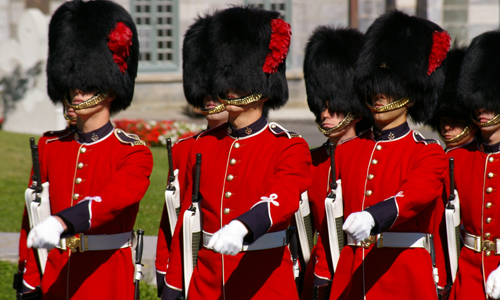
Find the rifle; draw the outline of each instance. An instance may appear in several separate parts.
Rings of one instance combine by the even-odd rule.
[[[39,161],[39,156],[38,147],[35,143],[35,140],[32,136],[30,139],[30,145],[32,156],[33,172],[32,179],[32,183],[31,187],[37,194],[36,202],[40,202],[40,200],[38,196],[38,193],[42,193],[43,189],[41,182],[41,177]]]
[[[449,166],[450,186],[448,202],[446,206],[445,213],[446,232],[447,236],[448,255],[450,268],[451,277],[452,283],[455,279],[458,266],[458,260],[460,253],[461,248],[460,239],[460,203],[458,195],[459,194],[455,195],[454,178],[454,158],[449,158]]]
[[[142,261],[143,249],[143,242],[144,230],[138,228],[137,233],[137,239],[136,252],[135,263],[136,267],[135,276],[135,291],[134,298],[135,300],[139,300],[140,298],[140,288],[139,284],[142,276],[142,266],[143,266],[141,262]]]
[[[330,188],[331,190],[325,200],[326,219],[328,227],[328,238],[330,245],[330,249],[333,268],[335,272],[342,248],[344,247],[344,235],[342,229],[342,225],[344,220],[343,215],[343,202],[341,190],[337,192],[338,185],[336,181],[335,156],[335,148],[332,142],[328,142],[328,152],[330,157],[331,169],[331,179]]]
[[[297,231],[295,226],[290,226],[287,231],[288,239],[289,242],[290,240],[290,250],[292,258],[293,265],[294,275],[296,286],[296,288],[300,295],[300,291],[299,272],[300,272],[299,267],[299,256],[298,252],[299,244],[297,236]]]
[[[185,211],[183,218],[183,244],[184,250],[183,261],[185,298],[188,299],[188,291],[192,273],[197,261],[198,253],[200,249],[200,245],[202,228],[202,217],[199,203],[201,199],[199,192],[201,172],[201,163],[202,155],[197,152],[196,157],[195,171],[193,183],[192,198],[192,205]]]
[[[180,213],[180,191],[178,191],[175,184],[176,182],[178,187],[178,180],[174,174],[174,170],[172,154],[172,147],[171,140],[170,137],[167,141],[166,147],[168,155],[169,173],[167,182],[167,186],[165,192],[165,203],[167,211],[171,234],[173,236],[179,213]]]

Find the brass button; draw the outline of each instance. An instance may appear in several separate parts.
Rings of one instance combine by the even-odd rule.
[[[232,195],[232,193],[228,191],[228,192],[225,193],[225,198],[230,198]]]
[[[276,128],[276,126],[277,125],[273,124],[272,123],[271,128],[275,129],[273,128]]]
[[[484,237],[485,235],[485,238],[490,238],[491,234],[489,233],[485,233]]]
[[[235,147],[236,149],[240,147],[240,145],[237,141],[234,145],[234,149]]]
[[[487,175],[487,177],[491,179],[492,178],[494,177],[494,174],[491,172],[490,171]]]
[[[488,160],[491,164],[494,160],[494,158],[493,157],[489,157]]]
[[[82,163],[78,163],[77,166],[78,169],[82,169],[84,166],[84,164]]]
[[[72,195],[74,196],[73,197],[72,196],[73,200],[78,200],[79,196],[80,195],[76,193]]]
[[[117,130],[118,133],[122,133],[122,130],[120,129]]]
[[[82,181],[82,179],[80,178],[76,178],[75,182],[76,184],[80,184]]]
[[[230,209],[228,208],[224,208],[223,214],[224,213],[226,215],[228,215],[230,213]]]
[[[374,175],[373,174],[369,174],[367,177],[368,180],[370,180],[374,178]]]
[[[492,220],[493,219],[489,217],[487,218],[486,218],[485,222],[488,224],[490,224]]]
[[[236,160],[235,159],[231,159],[230,161],[230,165],[234,166],[236,164]]]
[[[488,187],[486,190],[486,194],[487,193],[489,194],[493,192],[493,188],[492,187]]]
[[[377,145],[376,148],[376,150],[381,150],[382,148],[382,146],[381,145]]]
[[[491,255],[491,252],[489,251],[485,251],[485,254],[487,257]]]
[[[85,153],[87,149],[84,147],[83,146],[80,150],[80,153]]]
[[[485,206],[487,209],[491,208],[492,204],[493,203],[489,202],[488,203],[487,202]]]
[[[227,176],[227,181],[232,181],[234,178],[234,176],[230,174]]]
[[[371,190],[367,190],[365,193],[365,196],[368,196],[366,197],[371,196],[372,192]]]
[[[372,159],[371,163],[372,165],[376,165],[378,162],[378,160],[374,159]]]

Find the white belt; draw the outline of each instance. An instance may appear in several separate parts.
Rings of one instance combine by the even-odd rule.
[[[245,251],[249,251],[269,249],[285,246],[288,244],[287,235],[287,230],[282,230],[282,231],[267,233],[260,237],[256,241],[249,245],[243,245],[241,252]],[[208,249],[212,250],[212,248],[208,248],[207,246],[213,234],[203,231],[203,246]]]
[[[431,247],[430,238],[430,234],[423,233],[403,232],[385,232],[375,236],[371,236],[366,240],[361,242],[353,240],[349,235],[347,237],[348,241],[348,245],[361,247],[368,248],[372,244],[377,243],[377,248],[381,248],[385,247],[390,248],[424,248],[430,252]]]
[[[472,250],[476,252],[480,252],[485,251],[487,256],[493,252],[494,255],[500,255],[500,239],[497,238],[493,240],[483,240],[481,236],[476,236],[469,233],[465,231],[465,236],[464,243],[465,247]]]
[[[114,234],[91,235],[79,234],[79,236],[73,236],[69,238],[61,239],[60,246],[56,247],[65,251],[69,249],[73,252],[79,251],[82,252],[88,251],[109,250],[114,250],[118,249],[125,248],[132,246],[134,241],[135,236],[134,231]]]

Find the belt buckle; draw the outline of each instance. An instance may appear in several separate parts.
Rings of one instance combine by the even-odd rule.
[[[372,244],[376,243],[377,239],[376,236],[369,236],[368,238],[361,242],[361,247],[365,248],[365,249],[369,248]]]
[[[77,252],[77,248],[81,248],[81,241],[79,237],[73,236],[72,237],[66,238],[66,245],[69,250],[70,248],[72,253],[73,253]]]
[[[490,252],[495,250],[495,243],[493,241],[489,240],[483,240],[482,243],[482,251],[490,251]]]

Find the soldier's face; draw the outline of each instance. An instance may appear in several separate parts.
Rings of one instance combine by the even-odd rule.
[[[443,137],[447,139],[450,139],[462,133],[467,124],[466,120],[456,119],[451,118],[447,117],[441,117],[440,120],[440,132]]]
[[[114,99],[114,96],[107,95],[109,96],[103,101],[91,107],[82,109],[75,110],[75,114],[79,117],[83,117],[92,115],[101,111],[106,107],[109,109],[111,101]],[[86,101],[95,96],[99,92],[96,90],[85,92],[79,89],[73,89],[69,91],[70,100],[69,98],[70,104],[77,105]]]
[[[210,114],[205,116],[208,122],[220,122],[222,123],[227,122],[228,118],[228,112],[225,110],[221,112],[216,114]],[[203,97],[203,105],[205,109],[212,109],[221,104],[219,100],[217,99],[213,99],[211,96],[207,95]]]
[[[330,112],[327,107],[320,115],[320,120],[321,126],[325,129],[330,129],[336,126],[345,118],[345,114],[341,112],[334,112],[332,111]],[[340,132],[333,133],[329,135],[329,137],[333,137],[342,136],[350,125]],[[328,102],[327,105],[328,107]]]
[[[374,121],[377,126],[377,124],[383,126],[388,125],[393,122],[398,122],[398,123],[406,121],[407,117],[408,109],[407,105],[402,107],[394,110],[378,113],[374,112],[373,115]],[[399,100],[394,97],[385,95],[386,94],[376,94],[371,96],[371,105],[377,108],[387,105],[397,100]]]
[[[484,123],[489,121],[495,117],[498,113],[493,111],[487,110],[483,108],[479,109],[474,110],[475,116],[477,121]],[[500,123],[495,125],[486,127],[480,127],[481,132],[487,133],[491,133],[495,132],[500,129]]]

